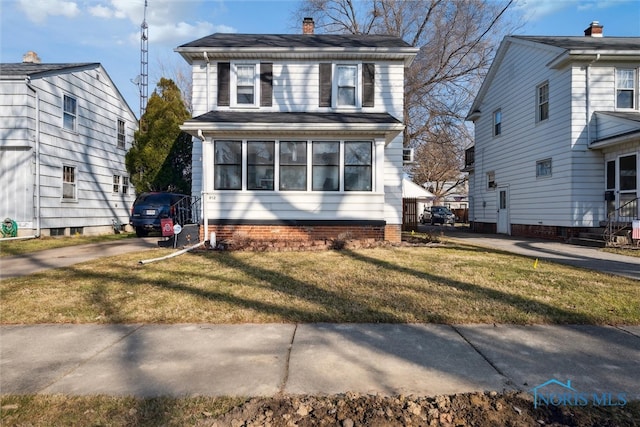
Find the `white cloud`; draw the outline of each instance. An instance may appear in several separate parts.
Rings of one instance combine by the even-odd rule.
[[[527,18],[536,21],[565,9],[574,9],[577,11],[584,11],[598,9],[603,9],[620,5],[626,3],[634,2],[637,0],[548,0],[521,0],[516,3],[516,8],[521,10]]]
[[[40,23],[45,22],[48,16],[64,16],[70,18],[77,16],[80,12],[77,3],[68,1],[58,0],[19,0],[18,4],[20,9],[27,15],[28,19],[36,23]]]
[[[93,16],[100,18],[110,18],[114,16],[114,12],[112,10],[107,7],[100,5],[96,5],[98,6],[90,7],[89,9],[89,13]]]

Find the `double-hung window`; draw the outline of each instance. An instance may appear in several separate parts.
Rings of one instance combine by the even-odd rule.
[[[501,134],[502,116],[501,110],[499,109],[494,112],[493,117],[493,136],[497,136]]]
[[[336,65],[336,82],[335,86],[337,103],[337,107],[344,107],[346,106],[353,107],[357,106],[357,92],[358,82],[357,84],[358,69],[357,65]]]
[[[113,193],[119,193],[120,189],[120,176],[118,175],[113,175]]]
[[[616,108],[626,108],[630,109],[635,108],[636,88],[636,70],[632,69],[616,69]]]
[[[537,112],[536,117],[538,122],[540,122],[549,119],[549,86],[548,82],[546,82],[537,87]]]
[[[63,166],[62,183],[62,198],[68,200],[76,200],[77,196],[76,168],[72,166]]]
[[[76,131],[77,111],[77,103],[76,99],[67,95],[63,95],[63,128],[72,131]]]
[[[117,122],[117,148],[125,149],[125,124],[124,120],[118,119]]]
[[[256,64],[238,64],[235,66],[236,72],[236,104],[239,106],[254,106],[256,103]]]
[[[319,88],[319,107],[344,108],[353,108],[374,107],[376,95],[375,91],[376,67],[374,63],[346,64],[319,63],[319,78],[318,82]]]

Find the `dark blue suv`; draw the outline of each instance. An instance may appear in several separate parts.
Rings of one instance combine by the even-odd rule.
[[[134,228],[137,236],[142,237],[147,236],[150,231],[161,231],[161,219],[166,218],[171,218],[174,224],[179,224],[183,225],[191,220],[191,197],[183,194],[162,192],[146,192],[139,195],[134,202],[131,211],[130,223]]]

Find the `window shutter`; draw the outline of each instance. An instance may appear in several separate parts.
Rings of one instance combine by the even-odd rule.
[[[273,78],[273,70],[272,72],[273,64],[271,63],[261,63],[260,66],[260,105],[266,107],[272,106]]]
[[[218,106],[230,106],[230,63],[218,63],[217,66],[218,80],[218,84],[217,88],[218,92],[217,103]]]
[[[319,63],[319,107],[331,107],[332,81],[332,63]]]
[[[363,96],[362,105],[364,107],[374,107],[375,99],[375,63],[362,63],[362,74],[363,88],[362,92]]]

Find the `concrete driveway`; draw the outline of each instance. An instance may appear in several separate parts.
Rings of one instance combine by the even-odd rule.
[[[598,248],[578,246],[554,241],[494,234],[483,234],[470,232],[467,227],[462,227],[419,225],[419,231],[432,233],[436,235],[442,234],[448,238],[465,243],[517,254],[526,256],[543,261],[550,261],[567,265],[599,271],[609,274],[617,275],[640,280],[640,257],[627,256],[605,252]]]

